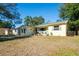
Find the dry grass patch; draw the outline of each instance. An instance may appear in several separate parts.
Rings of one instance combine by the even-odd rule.
[[[79,55],[79,36],[67,37],[60,37],[46,36],[34,36],[27,38],[23,38],[16,40],[7,41],[3,42],[0,42],[0,55],[18,55],[16,56],[21,55],[32,55],[30,56],[35,55],[40,55],[44,56],[45,54],[45,56],[48,55],[54,55],[58,56],[56,55],[61,56],[72,56],[77,55],[75,56]]]

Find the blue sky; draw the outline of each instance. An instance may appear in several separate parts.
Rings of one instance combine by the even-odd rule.
[[[31,17],[37,16],[41,16],[45,18],[45,22],[54,22],[59,19],[59,7],[62,5],[58,3],[19,3],[17,6],[18,10],[21,15],[21,17],[23,20],[25,16],[33,16]]]

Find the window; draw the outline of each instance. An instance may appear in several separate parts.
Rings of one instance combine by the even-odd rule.
[[[54,30],[59,30],[59,26],[54,26]]]
[[[24,29],[24,33],[26,33],[26,29]]]
[[[23,34],[23,29],[21,29],[21,30]]]
[[[45,31],[47,29],[43,28],[40,28],[41,31]]]

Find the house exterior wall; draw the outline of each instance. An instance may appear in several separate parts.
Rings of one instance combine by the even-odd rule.
[[[67,32],[66,24],[61,24],[63,25],[59,25],[59,30],[54,30],[54,26],[50,26],[48,27],[48,31],[49,35],[58,36],[66,36],[66,30]]]
[[[15,32],[15,29],[4,28],[0,28],[0,35],[16,35],[17,32]]]
[[[6,33],[3,35],[8,35],[9,33],[7,29],[6,28],[4,32]]]
[[[56,25],[60,27],[59,28],[58,30],[54,30],[54,26],[48,26],[48,29],[44,31],[38,31],[38,33],[42,34],[40,35],[48,36],[46,35],[51,36],[67,36],[67,25],[66,24],[62,24],[60,25]]]
[[[0,35],[5,35],[5,29],[1,28],[0,29]]]
[[[27,36],[31,35],[31,31],[29,30],[25,30],[25,33],[21,31],[23,30],[21,28],[19,32],[21,33],[19,34],[23,36]]]
[[[18,35],[25,36],[29,36],[33,34],[33,31],[30,29],[26,27],[22,27],[17,29],[18,33]],[[25,32],[24,30],[25,28]]]
[[[13,29],[12,31],[13,35],[17,35],[18,34],[17,30]]]

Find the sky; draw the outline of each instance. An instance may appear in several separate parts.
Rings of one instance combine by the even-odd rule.
[[[58,3],[20,3],[18,4],[17,5],[18,10],[21,15],[22,20],[23,20],[25,16],[32,16],[33,17],[38,16],[42,16],[45,20],[46,24],[48,22],[54,22],[59,19],[60,19],[59,16],[59,7],[62,5]]]

